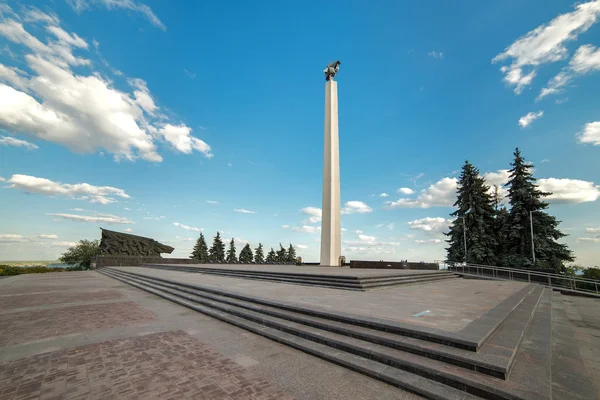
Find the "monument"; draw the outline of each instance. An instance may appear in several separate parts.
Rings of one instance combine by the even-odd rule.
[[[336,61],[329,64],[324,70],[326,82],[325,87],[325,111],[324,134],[324,157],[322,209],[321,245],[320,266],[340,266],[341,246],[340,203],[339,145],[338,124],[338,105],[337,82],[333,79],[339,69],[340,61]]]
[[[100,228],[102,232],[100,247],[100,255],[123,256],[133,256],[160,257],[162,253],[172,253],[174,248],[160,243],[154,239]]]

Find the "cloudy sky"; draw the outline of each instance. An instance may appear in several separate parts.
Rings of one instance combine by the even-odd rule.
[[[262,242],[268,247],[293,242],[305,260],[316,261],[319,253],[322,171],[324,78],[321,71],[331,59],[340,59],[339,86],[343,251],[348,259],[402,259],[430,261],[445,257],[443,231],[447,229],[455,195],[457,173],[466,158],[478,167],[490,183],[506,183],[508,166],[517,145],[534,165],[541,189],[555,193],[548,199],[580,264],[600,265],[600,1],[577,3],[553,0],[468,2],[426,2],[350,1],[343,7],[316,2],[178,2],[123,0],[58,0],[29,4],[15,0],[0,3],[0,260],[53,259],[80,238],[99,239],[100,227],[149,236],[175,247],[174,256],[186,257],[200,231],[212,238],[217,230],[241,244]]]

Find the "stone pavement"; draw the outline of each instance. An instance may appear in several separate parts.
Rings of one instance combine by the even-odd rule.
[[[131,399],[173,398],[208,399],[365,399],[419,399],[417,396],[271,341],[157,297],[95,272],[66,272],[64,273],[23,275],[0,280],[0,395],[0,399],[126,398]]]
[[[584,363],[594,385],[598,398],[600,398],[600,299],[574,296],[562,296],[567,314],[573,326],[574,335],[576,340]]]
[[[527,286],[527,283],[511,281],[490,281],[480,280],[475,283],[471,280],[460,279],[409,286],[396,286],[374,291],[362,292],[343,291],[334,289],[282,283],[269,284],[261,281],[238,278],[164,270],[140,267],[119,267],[119,270],[192,284],[196,284],[246,295],[321,309],[325,311],[337,311],[356,315],[373,317],[441,329],[447,331],[459,331],[514,293]],[[296,267],[287,265],[288,270]],[[309,267],[297,267],[300,270]],[[327,271],[333,268],[322,268]]]

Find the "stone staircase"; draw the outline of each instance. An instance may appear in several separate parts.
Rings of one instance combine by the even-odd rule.
[[[113,268],[104,268],[99,272],[143,290],[270,339],[431,399],[572,399],[594,399],[595,395],[580,358],[570,355],[567,374],[561,371],[558,359],[554,355],[565,349],[554,350],[552,319],[553,311],[560,314],[561,300],[540,285],[530,284],[459,332],[448,332],[378,319],[312,309],[239,294],[218,289],[189,284]],[[569,324],[560,324],[558,336],[569,337]],[[574,389],[567,397],[556,397],[558,393],[569,393],[569,387]],[[579,377],[574,388],[572,375],[578,373]]]
[[[392,273],[388,275],[363,277],[338,275],[332,276],[315,274],[251,270],[218,268],[161,264],[144,264],[145,268],[150,268],[224,276],[296,284],[339,289],[363,291],[399,285],[409,285],[458,278],[457,273],[444,271],[434,272],[420,272],[416,270],[408,275],[396,275]]]

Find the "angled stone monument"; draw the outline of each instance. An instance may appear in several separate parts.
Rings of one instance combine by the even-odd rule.
[[[322,214],[321,245],[320,266],[340,266],[341,246],[340,203],[339,145],[338,124],[338,105],[337,82],[333,79],[339,69],[340,61],[336,61],[329,64],[324,71],[326,80],[325,90],[324,158],[323,181]]]

